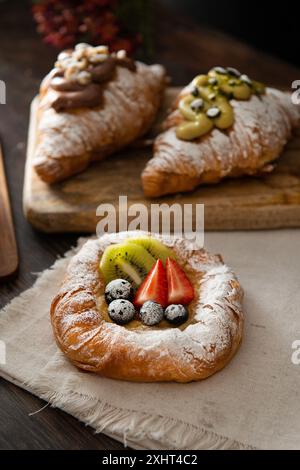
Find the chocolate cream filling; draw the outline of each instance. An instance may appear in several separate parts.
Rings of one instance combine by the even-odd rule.
[[[120,58],[110,56],[103,62],[94,66],[90,65],[88,66],[87,70],[91,75],[91,83],[83,85],[74,80],[67,80],[64,76],[63,72],[59,70],[54,71],[50,75],[48,85],[53,91],[50,104],[57,112],[84,107],[92,107],[101,106],[103,99],[103,84],[111,80],[113,77],[117,66],[125,67],[132,71],[136,70],[135,62],[131,59],[126,57]]]

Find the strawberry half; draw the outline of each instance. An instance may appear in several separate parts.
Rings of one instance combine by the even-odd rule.
[[[158,303],[163,307],[167,307],[167,282],[166,273],[162,262],[159,258],[156,263],[152,268],[142,283],[137,291],[133,302],[136,307],[140,308],[145,302],[150,300],[154,301]]]
[[[192,301],[194,297],[194,289],[188,278],[180,267],[175,260],[171,258],[167,258],[166,263],[166,269],[168,288],[168,305],[173,304],[179,304],[186,305]]]

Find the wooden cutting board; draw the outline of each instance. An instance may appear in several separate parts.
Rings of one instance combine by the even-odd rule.
[[[96,207],[102,203],[113,203],[118,208],[118,195],[128,195],[128,205],[135,203],[145,203],[148,207],[152,203],[203,203],[205,207],[205,230],[265,229],[300,226],[300,129],[287,145],[274,172],[262,177],[246,177],[224,181],[216,185],[201,187],[191,193],[180,194],[156,199],[145,199],[143,193],[140,180],[141,173],[147,161],[151,156],[151,146],[145,146],[142,141],[134,147],[94,164],[84,172],[54,186],[49,186],[40,180],[31,167],[36,139],[36,120],[37,98],[35,98],[31,107],[29,134],[24,189],[24,213],[32,225],[38,229],[47,232],[94,232],[99,219],[96,215]],[[161,121],[178,90],[174,88],[168,88],[160,115],[150,137],[154,136]]]
[[[8,280],[11,276],[15,274],[18,268],[18,254],[11,208],[8,190],[5,173],[1,144],[0,145],[0,225],[1,229],[0,240],[0,282]]]

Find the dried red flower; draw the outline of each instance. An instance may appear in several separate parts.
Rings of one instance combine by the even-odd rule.
[[[34,4],[32,8],[34,18],[37,24],[37,30],[43,37],[45,42],[61,49],[72,46],[77,42],[89,42],[92,44],[107,44],[111,50],[124,49],[131,55],[141,42],[141,36],[138,32],[134,34],[128,31],[125,26],[121,23],[114,10],[118,5],[118,0],[85,0],[81,1],[75,0],[43,0]]]

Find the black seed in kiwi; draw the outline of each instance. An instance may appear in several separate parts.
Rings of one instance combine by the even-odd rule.
[[[117,245],[113,245],[105,250],[100,263],[100,268],[107,282],[119,278],[125,279],[132,283],[135,287],[139,286],[152,267],[155,263],[155,258],[145,249],[141,246],[126,242]],[[110,248],[112,252],[112,256],[110,256]],[[109,253],[105,253],[107,249]]]

